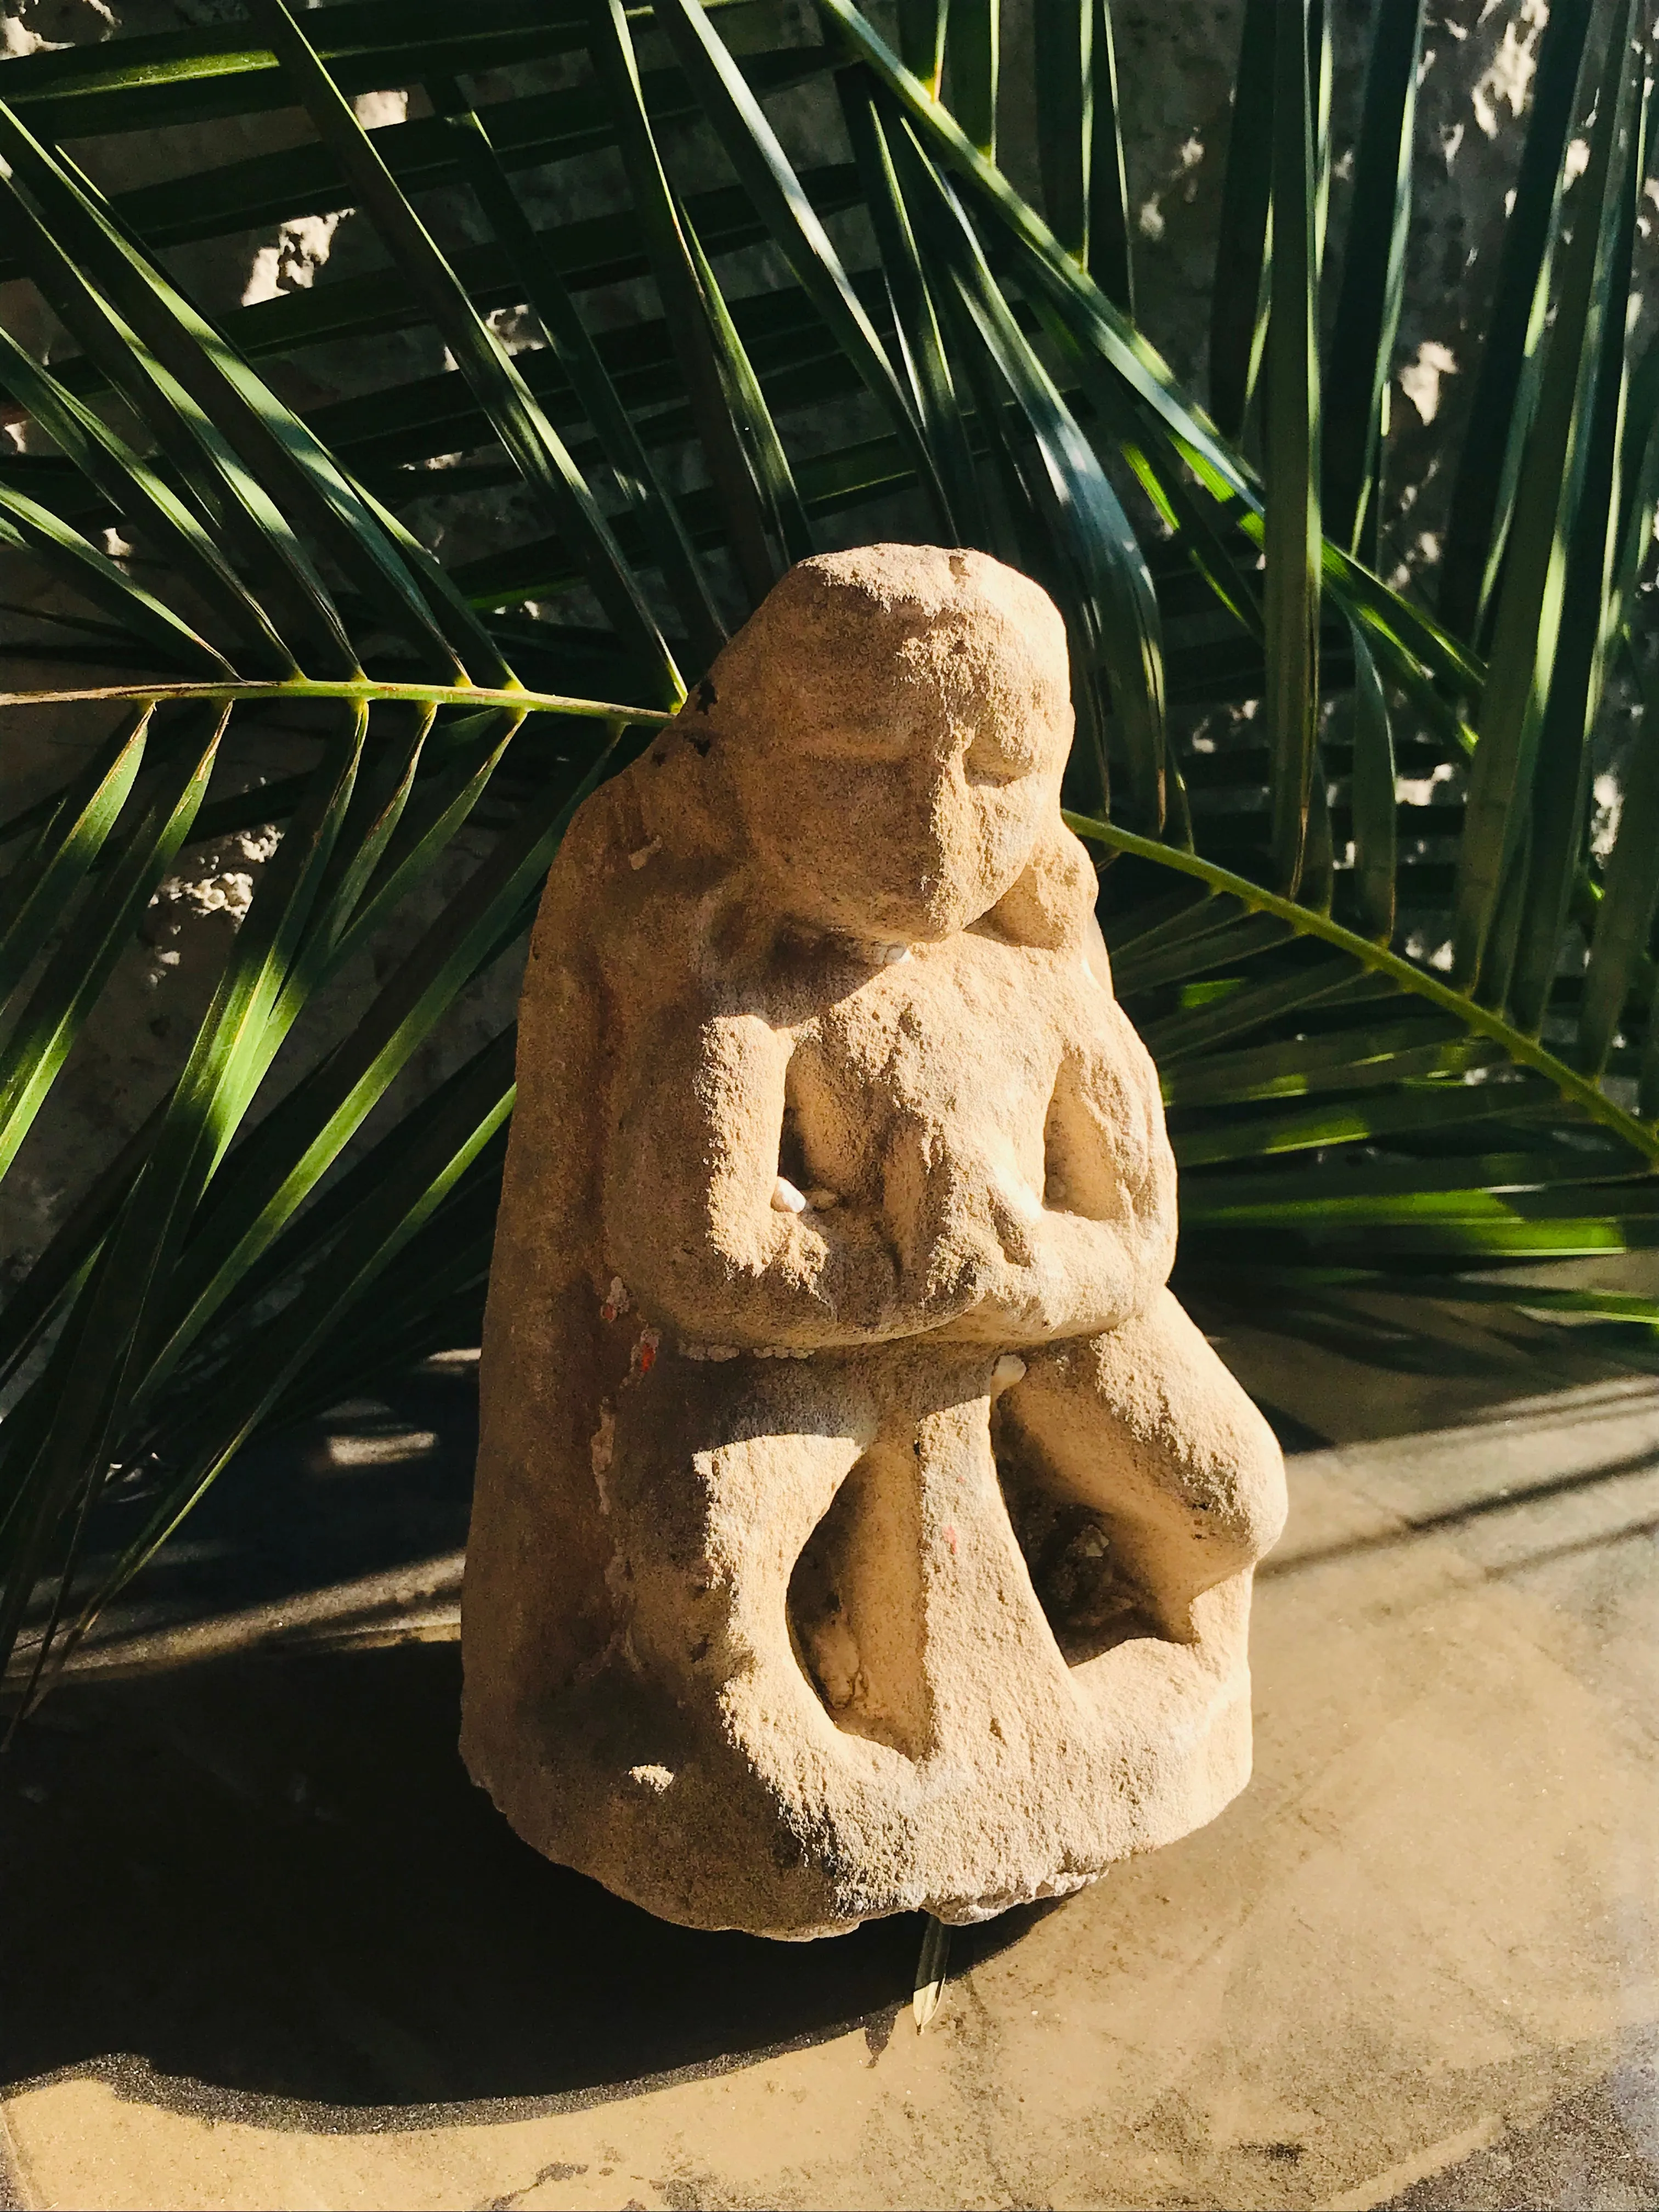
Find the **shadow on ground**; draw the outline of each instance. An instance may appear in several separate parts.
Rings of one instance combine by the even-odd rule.
[[[922,1929],[914,1917],[875,1923],[843,1940],[797,1947],[672,1929],[530,1852],[467,1780],[455,1752],[460,1672],[454,1644],[410,1642],[374,1648],[248,1652],[162,1671],[70,1681],[0,1761],[0,2086],[93,2072],[137,2100],[321,2133],[414,2127],[590,2103],[676,2074],[714,2072],[862,2025],[873,2062],[908,2001]],[[392,1403],[368,1401],[249,1455],[112,1622],[118,1641],[289,1599],[449,1552],[463,1540],[474,1429],[471,1374],[439,1370]],[[1317,1606],[1317,1576],[1399,1553],[1402,1605],[1428,1604],[1403,1564],[1425,1543],[1469,1542],[1512,1514],[1560,1513],[1515,1545],[1471,1548],[1465,1574],[1546,1573],[1540,1601],[1579,1609],[1600,1652],[1633,1643],[1607,1588],[1567,1575],[1565,1552],[1646,1533],[1648,1509],[1614,1501],[1654,1463],[1645,1413],[1614,1376],[1576,1406],[1559,1451],[1538,1414],[1469,1441],[1421,1441],[1375,1463],[1357,1536],[1346,1508],[1281,1564],[1308,1577],[1295,1607]],[[1610,2081],[1474,2150],[1468,2131],[1440,2146],[1456,2179],[1395,2183],[1401,2212],[1452,2204],[1653,2204],[1649,2092]],[[1322,1397],[1281,1361],[1286,1442],[1322,1438],[1351,1385],[1345,1370]],[[1277,1562],[1263,1589],[1285,1633],[1266,1644],[1270,1680],[1306,1686],[1310,1679]],[[1038,1915],[1027,1911],[955,1937],[952,1968],[962,1972],[1018,1940]],[[1194,1978],[1166,1948],[1162,1896],[1127,1923],[1183,1989]],[[1119,1942],[1082,1901],[1072,1941],[1114,1972]],[[1243,2148],[1285,2163],[1284,2203],[1310,2202],[1293,2171],[1304,2147],[1286,2134]],[[1269,1774],[1243,1821],[1274,1820],[1273,1759],[1291,1754],[1268,1724]],[[1370,1723],[1394,1708],[1367,1703],[1367,1659],[1342,1692]],[[1249,1854],[1217,1879],[1227,1900],[1248,1884]],[[1385,1759],[1365,1801],[1408,1787]],[[1526,1758],[1532,1739],[1519,1723],[1498,1755]],[[1387,1631],[1396,1657],[1414,1650],[1410,1624]],[[970,2096],[990,2098],[998,2076],[986,2058]],[[1182,1848],[1200,1869],[1207,1850],[1238,1850],[1232,1838]],[[1601,1452],[1583,1431],[1598,1419],[1619,1430]],[[1133,2032],[1153,2050],[1162,2030],[1149,2014]],[[1129,2063],[1102,2027],[1098,2048]]]
[[[0,1919],[0,2087],[91,2067],[139,2095],[222,2111],[240,2099],[292,2103],[295,2124],[372,2127],[386,2111],[584,2099],[689,2069],[707,2070],[860,2023],[878,2051],[910,1996],[923,1923],[905,1915],[832,1942],[798,1945],[676,1929],[522,1846],[459,1764],[459,1648],[414,1642],[380,1649],[243,1656],[116,1681],[74,1681],[53,1695],[0,1764],[0,1883],[29,1908]],[[154,1565],[100,1620],[97,1642],[173,1628],[444,1553],[464,1542],[477,1427],[473,1370],[438,1365],[400,1382],[392,1400],[365,1401],[246,1453]],[[1018,1939],[1042,1906],[953,1936],[952,1966],[962,1970]],[[113,1497],[93,1550],[113,1559],[152,1504],[141,1480]]]
[[[60,1692],[5,1760],[0,1886],[29,1906],[0,1923],[0,2080],[8,2084],[89,2065],[146,2098],[227,2110],[247,2099],[293,2100],[307,2127],[376,2125],[386,2110],[503,2100],[586,2100],[647,2077],[714,2067],[861,2022],[878,2051],[910,1994],[922,1923],[908,1915],[831,1942],[801,1946],[679,1929],[656,1921],[524,1847],[463,1772],[455,1749],[460,1667],[454,1644],[408,1644],[371,1651],[217,1662],[170,1675]],[[1030,1911],[956,1936],[956,1961],[963,1966],[1011,1942],[1031,1922]]]
[[[1652,2068],[1637,2063],[1573,2097],[1561,2100],[1529,2125],[1505,2130],[1496,2140],[1392,2197],[1378,2212],[1540,2212],[1540,2208],[1560,2208],[1560,2212],[1650,2212],[1659,2198],[1659,2081]]]
[[[402,1378],[385,1395],[351,1401],[318,1419],[252,1443],[236,1457],[168,1543],[100,1618],[94,1643],[172,1629],[449,1553],[465,1543],[477,1433],[476,1363],[439,1359]],[[83,1579],[89,1589],[143,1530],[162,1493],[155,1472],[141,1467],[112,1486],[90,1528]]]
[[[245,2100],[291,2102],[295,2124],[355,2128],[465,2103],[581,2100],[685,2069],[706,2070],[861,2023],[878,2048],[910,1995],[923,1924],[912,1915],[811,1946],[694,1933],[659,1923],[521,1845],[458,1759],[459,1651],[453,1643],[408,1643],[383,1648],[241,1656],[114,1681],[72,1680],[52,1697],[0,1761],[0,1891],[27,1905],[0,1917],[0,2087],[67,2069],[94,2069],[139,2096],[223,2112]],[[100,1628],[100,1640],[177,1627],[443,1553],[464,1541],[477,1427],[472,1370],[437,1367],[245,1455]],[[1033,1916],[1024,1912],[954,1939],[963,1966],[1013,1941]],[[97,1548],[112,1555],[146,1501],[116,1498]]]

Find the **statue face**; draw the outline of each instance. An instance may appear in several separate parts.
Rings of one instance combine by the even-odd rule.
[[[799,775],[781,775],[775,754],[761,774],[738,787],[750,836],[766,852],[793,917],[810,924],[882,940],[936,942],[950,937],[993,908],[1020,876],[1057,798],[1063,749],[1007,741],[991,714],[980,722],[943,716],[883,723],[836,714],[831,702],[811,701],[789,736]]]
[[[743,826],[781,910],[795,921],[875,941],[939,942],[994,907],[1020,876],[1054,809],[1073,728],[1063,629],[1051,603],[1034,585],[981,556],[899,546],[905,590],[877,570],[850,586],[829,561],[793,571],[716,664],[701,713],[720,735]]]

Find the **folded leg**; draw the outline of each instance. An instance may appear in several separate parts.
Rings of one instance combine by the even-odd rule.
[[[1269,1426],[1171,1294],[1165,1291],[1146,1314],[1115,1331],[1026,1352],[1027,1373],[1000,1401],[998,1457],[1041,1595],[1069,1613],[1079,1656],[1111,1638],[1112,1621],[1140,1620],[1167,1639],[1196,1642],[1203,1626],[1193,1610],[1202,1594],[1248,1572],[1279,1537],[1286,1509],[1282,1457]]]

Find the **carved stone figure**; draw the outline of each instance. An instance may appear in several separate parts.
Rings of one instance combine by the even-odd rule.
[[[804,562],[781,582],[648,751],[580,809],[550,877],[523,988],[520,1079],[483,1351],[483,1437],[464,1599],[465,1758],[523,1838],[659,1914],[686,1923],[807,1938],[915,1907],[958,1923],[1071,1889],[1212,1818],[1246,1782],[1251,1757],[1246,1635],[1252,1571],[1282,1524],[1283,1466],[1269,1429],[1164,1286],[1176,1245],[1175,1177],[1152,1064],[1113,998],[1090,862],[1058,811],[1073,719],[1061,619],[1032,582],[979,553],[886,544]]]

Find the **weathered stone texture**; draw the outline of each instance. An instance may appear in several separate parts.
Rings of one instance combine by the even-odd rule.
[[[1175,1178],[1152,1064],[1112,997],[1088,858],[1058,813],[1072,722],[1062,623],[1038,587],[981,554],[889,544],[805,562],[784,579],[653,748],[580,811],[551,874],[526,975],[520,1083],[483,1350],[482,1447],[464,1607],[465,1757],[526,1838],[670,1918],[805,1937],[916,1906],[961,1921],[1080,1886],[1115,1860],[1206,1821],[1244,1783],[1250,1753],[1245,1637],[1251,1571],[1282,1520],[1282,1468],[1272,1433],[1164,1286],[1175,1249]]]

